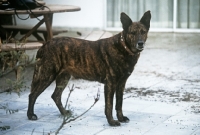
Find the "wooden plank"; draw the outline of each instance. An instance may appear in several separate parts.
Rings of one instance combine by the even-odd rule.
[[[45,6],[49,8],[44,8],[44,10],[41,10],[40,7],[39,7],[35,9],[31,10],[31,13],[30,12],[29,10],[16,10],[17,14],[32,14],[32,13],[38,15],[42,15],[52,13],[70,12],[80,11],[81,9],[80,7],[71,5],[56,5],[58,4],[51,5],[47,5],[49,4],[45,5]],[[15,10],[0,10],[0,14],[13,14],[13,15],[15,14]]]
[[[87,40],[94,41],[98,40],[103,36],[104,32],[105,31],[93,31],[84,39]]]
[[[25,33],[27,34],[23,36],[20,40],[21,41],[27,38],[28,37],[35,31],[43,24],[45,20],[43,19],[35,25],[28,33]]]
[[[112,37],[114,35],[112,33],[105,31],[101,38],[100,39]]]
[[[109,32],[105,31],[83,31],[79,32],[75,32],[71,33],[73,32],[59,34],[59,35],[53,37],[72,37],[80,39],[89,40],[95,41],[96,40],[104,38],[108,38],[112,36],[113,36],[113,34]]]
[[[16,45],[15,43],[10,43],[2,45],[1,46],[0,51],[5,51],[20,50],[29,50],[36,49],[40,48],[43,44],[39,42],[29,42],[31,43],[26,43],[22,45],[18,44],[20,45]]]
[[[78,35],[80,36],[77,36],[74,38],[85,39],[90,35],[92,31],[83,31],[79,32],[76,33],[80,33]]]
[[[30,30],[32,27],[27,26],[15,25],[2,25],[3,29],[13,30],[24,31],[22,30],[26,31]],[[53,30],[53,35],[56,35],[60,33],[68,32],[68,30],[61,30],[53,29],[52,32]],[[41,33],[46,32],[47,32],[46,28],[42,27],[40,27],[35,31],[39,32],[43,32]]]

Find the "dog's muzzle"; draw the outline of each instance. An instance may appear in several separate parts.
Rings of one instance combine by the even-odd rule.
[[[136,44],[136,49],[141,50],[143,50],[145,45],[146,44],[142,41],[138,41],[137,46]]]

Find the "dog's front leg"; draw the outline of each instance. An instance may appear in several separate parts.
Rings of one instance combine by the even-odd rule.
[[[123,81],[122,81],[118,84],[116,92],[116,107],[117,117],[120,122],[129,122],[129,118],[123,115],[122,107],[123,101],[123,93],[125,86],[126,80],[125,80]]]
[[[116,120],[113,119],[112,113],[113,105],[113,101],[114,93],[116,89],[116,83],[110,82],[112,81],[107,81],[105,84],[104,88],[105,102],[105,113],[108,123],[112,126],[120,126],[120,122]]]

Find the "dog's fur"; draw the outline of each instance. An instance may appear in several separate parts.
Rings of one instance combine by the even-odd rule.
[[[123,93],[126,81],[131,74],[143,48],[145,43],[150,26],[150,22],[151,16],[150,11],[146,11],[143,16],[139,22],[133,22],[125,13],[121,13],[121,20],[123,27],[123,31],[120,33],[110,38],[98,40],[99,41],[88,41],[80,39],[65,37],[55,38],[45,44],[38,50],[36,58],[37,60],[33,77],[32,83],[31,92],[29,96],[29,103],[28,108],[27,115],[30,120],[35,120],[38,118],[34,113],[34,105],[37,98],[55,79],[56,83],[56,87],[52,97],[61,113],[64,115],[70,112],[65,110],[61,102],[61,95],[69,80],[72,75],[76,78],[80,78],[100,82],[104,84],[105,102],[105,114],[107,118],[108,123],[112,126],[116,126],[120,125],[120,122],[127,122],[130,120],[125,116],[124,116],[122,111]],[[113,119],[112,113],[113,105],[113,97],[115,92],[116,94],[116,109],[118,121]]]

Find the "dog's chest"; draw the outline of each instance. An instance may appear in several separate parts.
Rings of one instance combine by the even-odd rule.
[[[114,58],[110,58],[112,59],[108,62],[110,70],[114,73],[111,73],[115,76],[128,76],[132,73],[137,62],[140,54],[137,54],[133,56],[128,55],[126,56],[122,55],[118,55]]]

